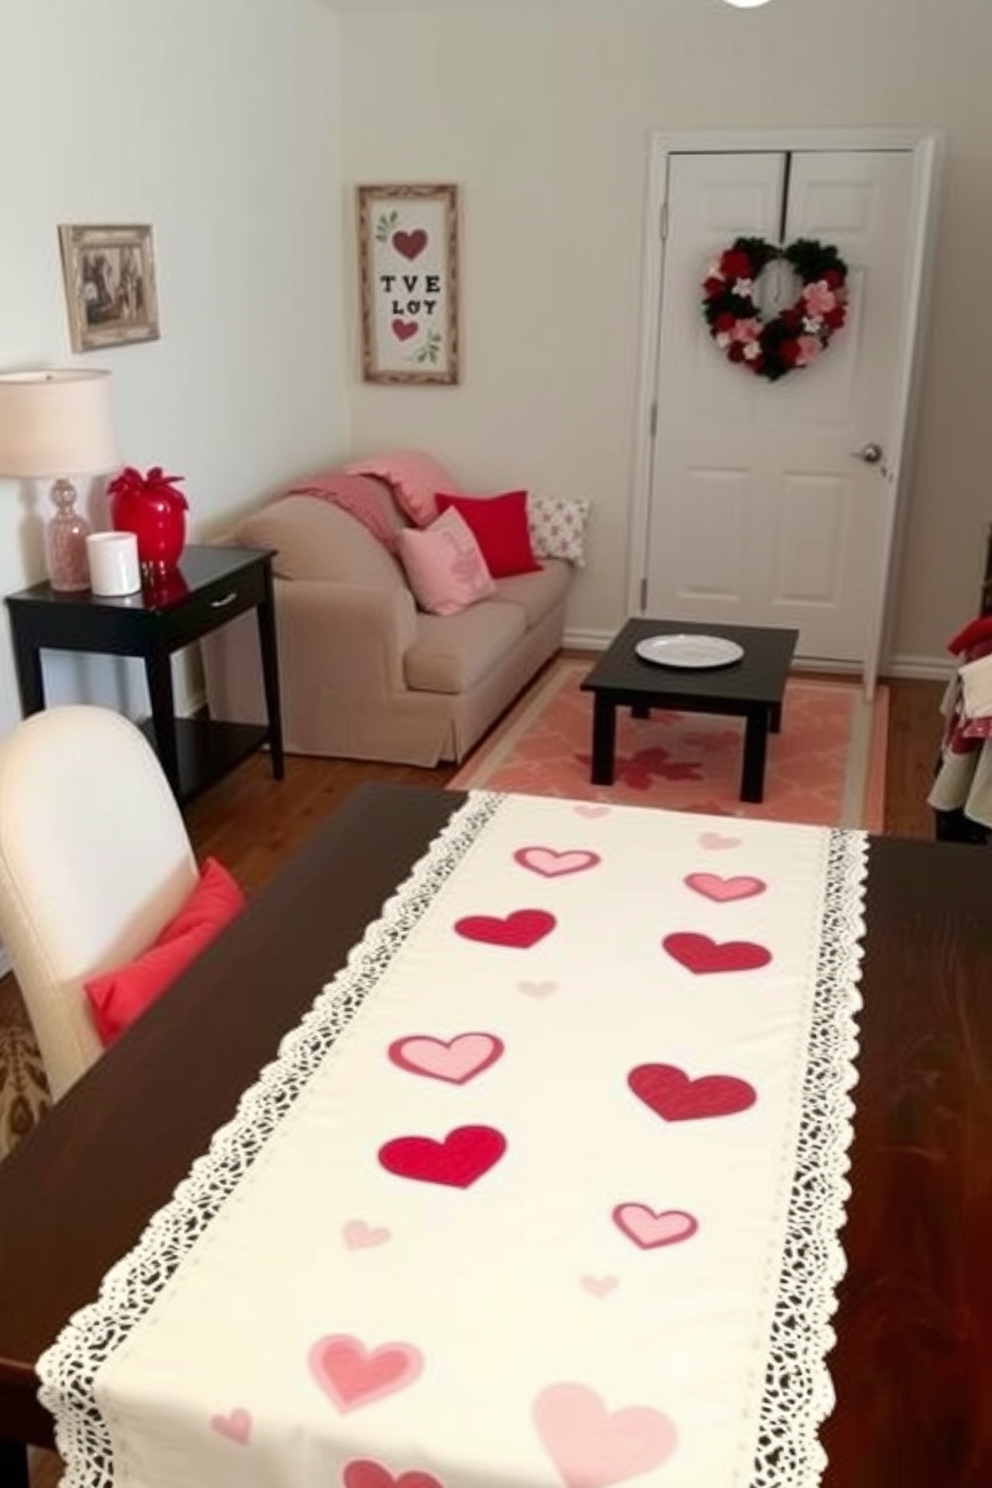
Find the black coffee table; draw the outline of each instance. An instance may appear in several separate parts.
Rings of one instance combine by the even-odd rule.
[[[793,629],[746,627],[644,619],[629,619],[582,683],[582,690],[593,692],[592,783],[607,785],[614,783],[616,707],[630,706],[635,717],[648,717],[652,708],[744,717],[745,729],[740,800],[760,803],[763,799],[768,732],[779,732],[784,691],[799,633]],[[735,641],[743,647],[744,657],[729,666],[712,669],[671,668],[641,659],[634,650],[638,642],[657,635],[708,634]]]

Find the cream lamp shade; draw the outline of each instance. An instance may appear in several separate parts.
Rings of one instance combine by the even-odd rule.
[[[109,471],[120,464],[114,427],[110,388],[110,373],[104,370],[47,369],[0,374],[0,476],[25,478],[56,478]]]
[[[110,373],[104,370],[44,369],[0,374],[0,476],[25,479],[50,478],[50,497],[56,511],[45,527],[45,555],[51,588],[64,592],[89,588],[86,538],[91,530],[88,521],[75,507],[77,493],[70,477],[106,472],[120,465],[114,428],[110,391]]]

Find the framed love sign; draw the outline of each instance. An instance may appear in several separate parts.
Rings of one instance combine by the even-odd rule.
[[[454,185],[374,185],[357,187],[363,378],[369,383],[455,384],[458,380],[458,188]]]

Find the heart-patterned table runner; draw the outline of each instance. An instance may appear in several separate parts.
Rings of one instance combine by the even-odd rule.
[[[116,1488],[199,1481],[215,1487],[492,1488],[512,1480],[538,1488],[607,1488],[639,1479],[664,1488],[746,1488],[759,1479],[761,1440],[789,1441],[790,1488],[813,1488],[823,1466],[815,1432],[831,1400],[824,1359],[835,1279],[854,1064],[864,836],[762,822],[735,823],[732,836],[709,818],[619,807],[591,815],[571,802],[473,795],[442,835],[250,1096],[153,1230],[110,1277],[101,1299],[42,1361],[47,1395],[69,1450],[69,1484],[90,1484],[99,1447],[112,1454]],[[210,1180],[262,1127],[266,1141],[232,1186]],[[164,1233],[181,1234],[162,1276],[141,1294]],[[815,1135],[804,1129],[804,1086],[818,1113]],[[806,1361],[783,1369],[803,1338]],[[89,1363],[93,1390],[79,1402]]]

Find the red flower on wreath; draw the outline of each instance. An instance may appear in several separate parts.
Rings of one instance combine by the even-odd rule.
[[[709,266],[703,284],[703,311],[713,339],[730,361],[772,381],[816,361],[847,317],[847,266],[835,248],[811,239],[799,239],[783,249],[755,237],[740,237]],[[795,302],[775,317],[766,321],[754,298],[755,283],[766,267],[776,259],[790,264],[802,286]]]

